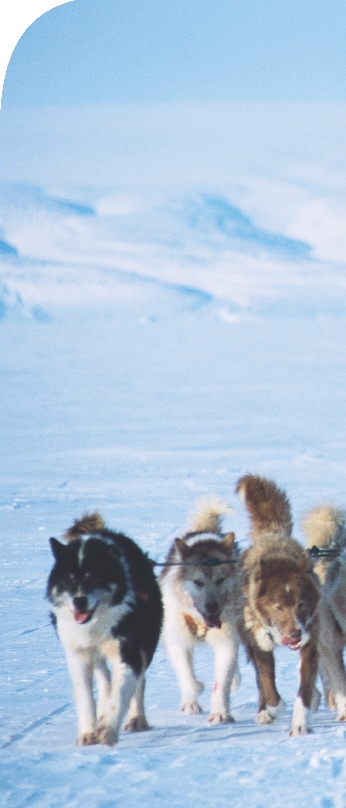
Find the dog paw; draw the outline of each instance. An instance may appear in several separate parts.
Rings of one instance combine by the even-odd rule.
[[[181,706],[181,712],[185,713],[186,714],[201,714],[203,711],[196,699],[186,702]]]
[[[336,710],[336,704],[333,692],[331,690],[327,692],[325,699],[326,706],[331,710]]]
[[[335,695],[335,699],[337,711],[337,720],[341,721],[345,721],[346,719],[346,699],[345,695],[340,693],[336,693]]]
[[[231,714],[230,714],[218,712],[214,713],[211,713],[208,718],[208,723],[215,725],[218,724],[225,724],[234,723],[235,720]]]
[[[266,725],[271,724],[275,720],[274,716],[270,715],[270,714],[267,709],[263,709],[257,714],[256,719],[257,723],[261,724],[262,725]]]
[[[100,726],[96,734],[97,739],[96,743],[110,746],[114,746],[118,741],[118,733],[111,727],[104,726],[104,727]]]
[[[313,730],[309,727],[305,725],[300,725],[298,726],[292,726],[289,732],[289,737],[301,736],[302,735],[311,734]]]
[[[125,725],[124,730],[130,732],[138,732],[145,731],[151,729],[145,717],[146,716],[137,716],[130,719]]]
[[[98,743],[99,743],[97,736],[97,733],[96,733],[92,731],[90,732],[83,733],[78,736],[76,740],[76,745],[79,746],[87,746],[94,745]]]
[[[286,705],[284,701],[280,697],[278,704],[274,706],[267,704],[266,708],[260,711],[259,712],[256,719],[259,724],[266,725],[271,724],[280,715],[285,711]]]

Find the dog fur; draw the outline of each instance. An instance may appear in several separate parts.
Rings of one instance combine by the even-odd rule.
[[[276,688],[273,647],[287,645],[293,650],[300,650],[300,684],[294,707],[290,735],[304,734],[310,731],[311,713],[317,709],[320,697],[315,685],[318,666],[317,636],[318,630],[317,606],[319,598],[318,579],[314,574],[308,556],[301,545],[292,536],[292,523],[290,505],[285,493],[278,488],[274,482],[263,477],[247,474],[238,480],[236,491],[244,501],[251,523],[252,546],[241,554],[239,564],[237,610],[238,630],[247,650],[248,657],[254,665],[258,687],[259,701],[257,720],[262,724],[268,724],[277,718],[286,707]]]
[[[311,549],[314,546],[321,549],[334,549],[337,555],[346,545],[346,539],[345,510],[336,507],[332,504],[321,504],[323,505],[310,509],[304,516],[302,520],[302,529],[305,536],[307,549]],[[316,559],[314,562],[314,570],[318,576],[322,584],[324,585],[328,568],[334,556],[325,556]]]
[[[167,566],[162,573],[160,580],[164,604],[164,614],[163,639],[167,654],[178,680],[181,693],[181,711],[191,714],[203,712],[197,700],[204,687],[196,678],[193,667],[193,652],[201,641],[213,648],[215,656],[215,680],[212,694],[208,721],[213,724],[233,722],[230,712],[230,688],[235,689],[239,682],[237,662],[238,652],[238,640],[235,624],[233,585],[235,577],[235,564],[229,563],[231,558],[236,559],[239,553],[233,532],[223,535],[221,528],[221,516],[229,512],[228,506],[216,499],[202,503],[194,517],[187,533],[173,542],[167,557],[167,563],[188,563],[184,566]],[[203,562],[215,557],[227,563],[218,566],[203,566]]]
[[[111,746],[117,742],[123,720],[128,712],[126,729],[132,731],[149,729],[144,710],[145,671],[152,659],[159,637],[163,614],[160,590],[149,559],[132,540],[121,533],[114,533],[106,528],[101,516],[96,512],[77,521],[65,534],[66,545],[51,537],[50,542],[55,562],[47,583],[47,597],[51,606],[52,619],[65,652],[73,686],[78,719],[77,745],[87,745],[99,743]],[[93,693],[94,678],[97,685],[98,695],[97,706]]]
[[[302,523],[307,545],[333,550],[333,555],[319,560],[315,568],[324,584],[319,608],[320,616],[319,650],[320,654],[320,664],[319,668],[323,684],[326,704],[332,709],[337,709],[339,720],[346,720],[346,675],[343,657],[343,651],[346,645],[346,511],[333,505],[324,504],[311,510],[303,519]]]

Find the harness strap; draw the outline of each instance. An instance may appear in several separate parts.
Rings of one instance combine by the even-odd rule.
[[[335,555],[337,551],[336,548],[322,548],[318,547],[314,544],[312,547],[308,549],[309,554],[314,558],[321,557],[326,557]]]

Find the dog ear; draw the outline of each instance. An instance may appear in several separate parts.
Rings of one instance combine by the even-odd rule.
[[[66,546],[53,537],[52,536],[49,540],[52,552],[54,557],[56,561],[61,561],[65,558]]]
[[[299,558],[298,563],[298,567],[301,573],[306,574],[308,573],[309,569],[309,559],[305,551],[303,551]]]
[[[235,534],[233,531],[228,533],[223,537],[223,539],[222,543],[223,543],[227,551],[232,551],[235,539]]]
[[[262,581],[264,577],[267,577],[268,571],[268,563],[266,559],[262,558],[260,558],[254,572],[254,579],[255,583]]]
[[[253,580],[256,590],[257,596],[263,596],[266,590],[268,582],[267,572],[268,570],[268,566],[265,560],[262,557],[256,565],[253,576]]]
[[[174,541],[175,548],[181,560],[185,559],[189,553],[190,548],[189,547],[182,539],[178,538],[177,537]]]

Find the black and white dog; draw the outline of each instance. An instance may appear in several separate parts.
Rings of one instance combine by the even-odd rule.
[[[132,731],[149,729],[144,710],[145,671],[151,661],[159,639],[163,613],[160,591],[150,561],[134,541],[122,534],[107,530],[99,513],[90,515],[86,515],[64,534],[68,544],[63,544],[53,537],[50,541],[55,563],[48,580],[47,597],[51,605],[53,622],[65,651],[69,671],[73,685],[78,719],[78,745],[103,744],[116,744],[123,720],[128,712],[126,729]],[[92,692],[95,677],[98,693],[97,706]]]

